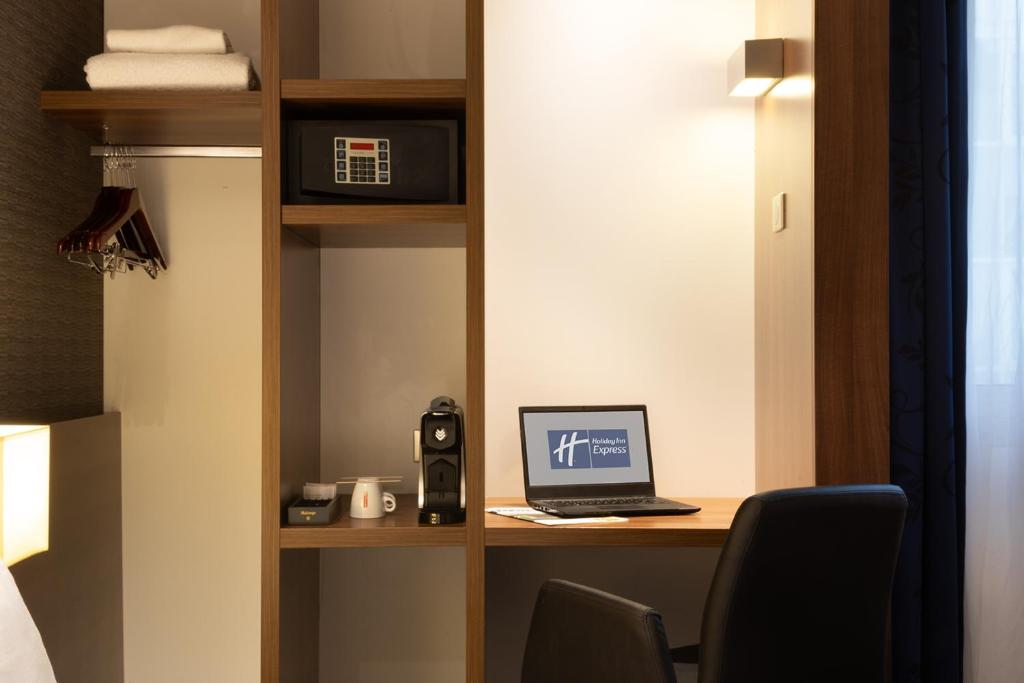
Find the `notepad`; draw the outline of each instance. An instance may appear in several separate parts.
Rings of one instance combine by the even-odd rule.
[[[565,518],[553,516],[536,510],[530,507],[492,507],[486,508],[486,512],[530,522],[551,526],[587,524],[599,524],[621,522],[627,522],[629,518],[613,516],[575,518]]]

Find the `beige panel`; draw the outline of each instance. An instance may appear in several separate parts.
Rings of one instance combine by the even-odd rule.
[[[211,680],[246,683],[259,679],[260,420],[260,164],[258,160],[218,159],[139,160],[138,183],[168,259],[169,269],[154,281],[137,272],[106,281],[104,307],[105,406],[122,413],[124,540],[125,680],[152,683]]]
[[[465,0],[320,0],[320,78],[465,78]]]
[[[302,483],[319,480],[320,460],[320,250],[290,231],[284,230],[281,243],[281,420],[281,508],[300,496]],[[282,681],[317,681],[319,553],[314,550],[281,553],[280,561],[280,648]]]
[[[121,415],[111,414],[52,424],[50,438],[50,550],[25,560],[11,568],[22,595],[41,634],[57,680],[66,683],[118,682],[124,680],[121,545]]]
[[[319,0],[285,0],[280,6],[280,78],[285,79],[318,79],[319,67]]]
[[[785,79],[756,104],[755,282],[756,428],[756,487],[761,490],[814,484],[814,306],[813,133],[814,111],[813,86],[813,0],[757,0],[757,37],[785,37]],[[772,233],[772,196],[786,192],[786,228],[780,233]]]
[[[260,69],[260,0],[104,0],[105,29],[116,29],[152,28],[175,24],[189,24],[221,29],[227,33],[235,51],[250,56],[258,73]]]
[[[418,466],[412,460],[412,430],[417,428],[420,414],[434,396],[447,393],[462,404],[465,396],[465,253],[463,249],[327,248],[321,249],[321,478],[326,482],[345,475],[400,474],[405,481],[389,490],[415,492]],[[462,549],[411,549],[403,550],[323,551],[320,566],[320,681],[364,682],[413,680],[439,683],[463,679],[465,641],[464,558]]]
[[[388,683],[410,681],[421,683],[450,683],[465,680],[465,557],[462,548],[390,548],[380,549],[326,550],[321,552],[320,677],[321,683]]]
[[[415,492],[417,466],[412,460],[412,430],[418,428],[420,414],[436,395],[451,395],[461,406],[465,397],[465,252],[461,249],[326,249],[321,250],[321,302],[322,318],[321,359],[321,477],[325,480],[354,475],[402,475],[405,479],[394,491]]]
[[[301,494],[301,487],[306,482],[319,480],[320,467],[321,313],[320,286],[320,250],[291,231],[285,229],[282,234],[281,258],[281,505],[286,506]]]
[[[287,550],[280,553],[280,631],[281,635],[280,668],[281,683],[314,683],[318,681],[320,604],[319,600],[320,566],[320,550]]]

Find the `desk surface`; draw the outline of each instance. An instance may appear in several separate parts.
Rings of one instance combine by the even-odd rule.
[[[634,517],[625,522],[551,527],[485,512],[486,546],[651,546],[716,547],[722,545],[742,498],[675,498],[680,501],[700,506],[702,510],[691,515]],[[525,500],[514,498],[487,498],[486,507],[525,506]]]

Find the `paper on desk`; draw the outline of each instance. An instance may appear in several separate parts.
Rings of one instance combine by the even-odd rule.
[[[550,526],[611,523],[629,521],[624,517],[610,516],[579,518],[561,518],[538,511],[530,507],[493,507],[485,508],[487,512],[517,519]]]

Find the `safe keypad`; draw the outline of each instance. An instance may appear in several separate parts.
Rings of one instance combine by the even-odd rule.
[[[391,168],[393,161],[390,157],[390,141],[386,139],[354,138],[335,137],[334,141],[335,151],[335,183],[340,184],[367,184],[386,185],[390,184]]]

